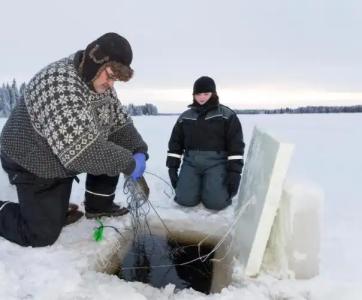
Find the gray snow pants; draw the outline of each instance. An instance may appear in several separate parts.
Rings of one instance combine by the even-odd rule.
[[[221,210],[231,204],[231,198],[225,182],[227,173],[226,166],[227,160],[227,156],[226,152],[206,151],[202,151],[190,150],[185,153],[176,188],[176,192],[175,201],[179,204],[185,206],[194,206],[202,202],[206,208],[216,210]]]

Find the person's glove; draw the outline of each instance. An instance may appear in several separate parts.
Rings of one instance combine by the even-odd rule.
[[[168,172],[172,187],[175,189],[177,185],[178,177],[178,169],[174,168],[169,168]]]
[[[145,170],[146,166],[146,157],[144,153],[135,153],[133,156],[134,159],[136,163],[135,169],[133,171],[130,176],[133,180],[137,180],[141,178]]]
[[[237,194],[240,182],[241,176],[239,173],[235,172],[228,172],[227,175],[226,183],[227,185],[228,191],[231,197],[235,196]]]

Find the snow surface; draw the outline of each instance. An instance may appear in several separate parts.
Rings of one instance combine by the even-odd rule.
[[[172,284],[160,290],[141,283],[132,283],[123,281],[114,276],[96,272],[97,266],[91,265],[96,256],[105,256],[116,233],[107,229],[104,242],[98,243],[91,240],[92,229],[96,226],[95,222],[84,219],[77,223],[64,228],[59,239],[53,246],[42,248],[24,248],[0,238],[0,299],[138,299],[219,299],[223,300],[232,299],[361,299],[362,291],[362,244],[360,237],[362,203],[360,199],[360,173],[362,168],[360,130],[362,126],[362,114],[312,114],[310,115],[262,115],[240,116],[244,131],[246,144],[250,141],[252,130],[255,125],[287,142],[294,143],[296,147],[288,174],[288,183],[298,182],[299,186],[302,181],[304,189],[317,189],[322,186],[325,196],[321,252],[321,275],[311,280],[279,280],[268,274],[263,274],[255,279],[242,279],[242,271],[238,266],[234,267],[232,284],[222,290],[220,294],[206,295],[190,290],[174,291]],[[233,214],[233,206],[217,214],[199,207],[192,209],[179,207],[169,197],[171,190],[167,185],[151,174],[146,174],[146,179],[151,189],[150,200],[165,220],[181,221],[190,230],[196,223],[199,228],[206,222],[217,222],[221,231],[227,227]],[[167,179],[165,163],[168,139],[177,116],[164,116],[162,117],[135,117],[134,122],[149,145],[150,158],[146,170]],[[0,174],[0,199],[13,201],[16,197],[16,191],[8,182],[7,177],[1,169]],[[84,191],[84,177],[81,175],[81,184],[74,184],[71,201],[81,203]],[[107,220],[106,224],[125,229],[130,223],[127,216],[117,219]],[[122,182],[119,183],[116,202],[125,203],[126,199],[122,192]],[[0,118],[0,128],[6,120]]]

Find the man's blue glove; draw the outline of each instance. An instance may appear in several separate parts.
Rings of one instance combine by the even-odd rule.
[[[141,178],[145,170],[146,166],[146,157],[144,153],[136,153],[133,155],[134,161],[135,159],[136,164],[135,168],[131,175],[130,175],[133,180],[137,180]]]

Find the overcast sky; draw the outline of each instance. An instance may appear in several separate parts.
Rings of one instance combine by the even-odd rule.
[[[24,1],[1,1],[0,36],[0,82],[11,81],[15,77],[18,82],[27,81],[46,64],[85,48],[87,44],[106,32],[113,31],[125,36],[131,44],[134,52],[134,59],[132,65],[135,70],[135,77],[128,83],[117,84],[117,90],[123,103],[137,103],[152,102],[158,105],[161,112],[182,111],[191,100],[192,87],[194,80],[203,75],[209,75],[215,79],[221,102],[235,108],[268,107],[331,104],[335,105],[362,104],[362,41],[361,37],[362,21],[362,1],[346,0],[266,0],[262,1],[224,0],[200,0],[98,1],[46,1],[40,0]]]

